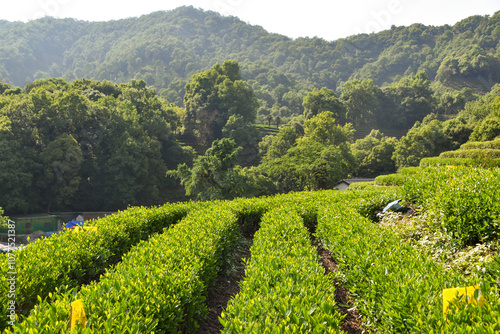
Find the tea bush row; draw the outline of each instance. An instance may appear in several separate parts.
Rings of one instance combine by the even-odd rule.
[[[500,139],[497,139],[492,141],[476,142],[468,142],[461,145],[460,150],[481,149],[500,149]]]
[[[42,333],[69,332],[68,323],[71,302],[80,298],[83,302],[88,320],[85,330],[81,328],[78,332],[93,333],[140,333],[163,332],[194,332],[198,326],[198,321],[203,318],[207,311],[204,303],[208,288],[214,281],[222,263],[239,238],[238,220],[235,214],[218,203],[213,203],[196,210],[192,210],[181,222],[169,228],[165,233],[156,235],[145,242],[142,242],[129,252],[115,268],[106,272],[99,281],[81,288],[80,292],[61,294],[50,300],[43,301],[35,307],[30,316],[13,329],[15,333]]]
[[[407,179],[402,189],[403,195],[406,200],[423,206],[434,214],[438,226],[451,234],[464,245],[469,245],[498,238],[500,234],[500,223],[498,217],[500,213],[500,186],[500,171],[496,169],[473,168],[459,166],[452,168],[447,167],[429,168],[421,169],[418,173]]]
[[[78,234],[78,230],[65,230],[48,238],[40,239],[15,252],[16,286],[16,313],[27,315],[40,298],[44,299],[58,287],[75,287],[89,282],[96,279],[110,266],[120,261],[123,254],[129,251],[131,247],[140,241],[145,240],[153,233],[158,232],[176,222],[186,215],[192,204],[168,204],[160,207],[152,208],[136,207],[110,215],[88,224],[96,227],[96,229],[84,230]],[[0,280],[0,306],[2,314],[7,314],[6,308],[8,303],[7,286],[7,280]],[[0,317],[0,329],[7,326],[6,317]],[[7,264],[5,258],[1,266],[3,271],[7,270]]]
[[[311,244],[308,232],[300,216],[295,210],[295,205],[288,204],[264,214],[260,228],[256,233],[251,250],[251,261],[247,264],[245,280],[240,284],[241,290],[230,302],[220,318],[224,328],[222,333],[339,333],[341,318],[335,307],[334,288],[333,282],[329,277],[324,275],[324,270],[320,264],[317,250]]]
[[[483,307],[476,307],[462,303],[444,318],[442,303],[442,289],[473,285],[478,282],[470,282],[453,272],[449,271],[395,236],[391,231],[383,229],[367,220],[346,205],[339,205],[320,210],[316,235],[326,249],[330,251],[337,262],[340,272],[339,276],[344,278],[344,283],[355,298],[355,305],[359,312],[366,316],[365,323],[373,332],[392,333],[496,333],[500,327],[500,305],[498,299],[498,290],[492,289],[489,281],[483,282],[481,289],[487,301],[487,305]]]
[[[375,178],[375,184],[381,186],[399,186],[403,185],[405,178],[405,176],[401,174],[397,173],[393,173],[393,174],[384,175],[380,175]]]
[[[441,158],[468,158],[476,160],[481,160],[500,159],[500,149],[469,149],[467,150],[459,150],[442,152],[439,156]]]

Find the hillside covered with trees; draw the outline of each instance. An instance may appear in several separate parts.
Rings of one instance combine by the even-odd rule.
[[[395,27],[377,34],[359,35],[331,42],[316,38],[290,39],[242,22],[238,19],[187,7],[167,12],[159,12],[137,18],[97,23],[46,18],[25,23],[0,21],[0,117],[0,205],[8,214],[60,210],[116,210],[132,205],[148,205],[186,198],[213,199],[263,195],[292,191],[328,189],[347,176],[371,177],[395,172],[397,168],[418,165],[421,159],[456,149],[469,140],[488,141],[500,135],[500,63],[500,12],[491,17],[470,17],[452,26],[431,27],[415,24],[409,27]]]
[[[192,75],[227,59],[235,59],[241,64],[243,79],[249,81],[259,98],[268,102],[268,108],[275,103],[294,109],[292,93],[299,94],[301,89],[328,87],[338,92],[343,83],[353,78],[371,79],[379,86],[397,81],[402,77],[426,70],[430,79],[454,88],[468,86],[485,91],[499,80],[500,13],[490,17],[472,16],[453,25],[437,27],[414,24],[408,27],[393,27],[389,30],[374,34],[362,34],[330,42],[319,38],[305,38],[291,39],[285,36],[269,33],[259,26],[251,26],[234,17],[224,17],[217,13],[188,7],[181,7],[173,11],[157,12],[139,17],[107,22],[88,22],[65,19],[44,18],[26,23],[1,21],[0,26],[0,80],[21,87],[37,78],[62,77],[68,80],[85,78],[123,83],[135,79],[144,79],[149,86],[154,86],[164,98],[181,106],[184,86]]]

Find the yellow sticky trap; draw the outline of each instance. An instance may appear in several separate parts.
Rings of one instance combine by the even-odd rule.
[[[445,315],[448,311],[450,302],[458,298],[468,304],[483,306],[485,302],[484,297],[480,293],[480,289],[479,285],[475,285],[477,286],[472,286],[460,288],[452,288],[443,290],[443,312]],[[475,296],[477,290],[479,293],[479,301]]]
[[[447,165],[447,167],[446,165],[447,169],[456,169],[457,167],[458,166]]]
[[[80,299],[71,303],[70,322],[70,327],[72,331],[79,323],[84,329],[86,326],[87,318],[85,314],[84,307],[83,303],[81,299]]]
[[[78,226],[71,229],[75,232],[73,233],[79,233],[83,231],[97,231],[97,226]]]

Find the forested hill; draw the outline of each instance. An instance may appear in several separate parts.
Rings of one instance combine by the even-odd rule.
[[[268,33],[262,27],[249,25],[234,17],[224,17],[219,14],[190,7],[182,7],[168,12],[157,12],[139,17],[107,22],[88,22],[65,19],[44,18],[26,23],[0,21],[0,81],[23,87],[27,83],[39,78],[60,77],[70,80],[83,77],[100,80],[106,79],[115,82],[127,82],[132,78],[143,79],[171,102],[182,104],[185,84],[191,75],[226,59],[235,59],[240,63],[243,78],[249,82],[260,99],[267,101],[270,107],[275,103],[281,104],[282,95],[287,91],[325,87],[336,89],[350,78],[371,78],[378,86],[396,81],[401,77],[426,69],[428,77],[456,90],[465,87],[487,91],[500,79],[500,11],[491,17],[473,16],[455,24],[437,27],[414,24],[408,27],[397,27],[375,34],[364,34],[329,42],[319,38],[304,38],[292,39],[281,35]]]

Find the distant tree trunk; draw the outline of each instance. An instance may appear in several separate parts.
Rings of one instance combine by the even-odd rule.
[[[268,121],[268,127],[272,126],[271,125],[271,123],[273,119],[273,118],[270,114],[266,116],[266,120]]]

